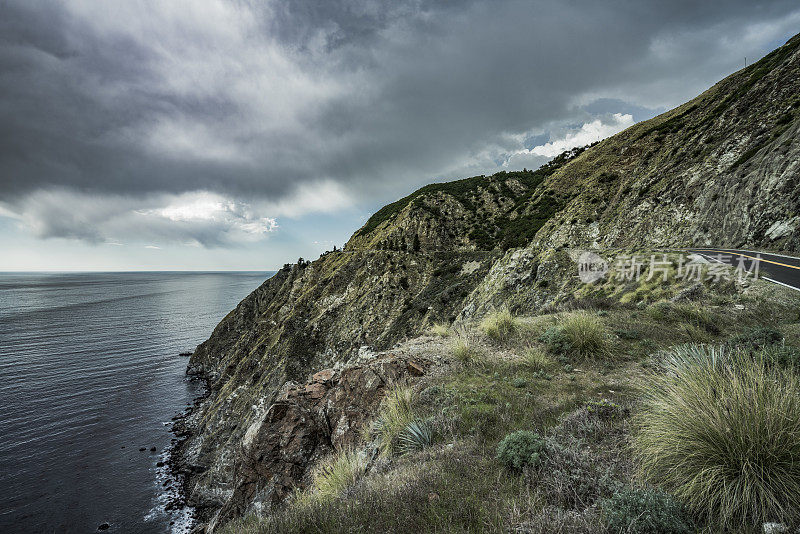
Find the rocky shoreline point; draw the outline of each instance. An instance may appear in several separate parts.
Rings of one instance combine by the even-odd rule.
[[[363,351],[348,364],[315,372],[304,382],[287,381],[269,407],[247,430],[237,451],[234,464],[235,486],[222,507],[210,514],[208,509],[196,508],[194,532],[213,532],[220,525],[247,512],[257,511],[280,503],[295,489],[301,489],[309,483],[312,468],[322,458],[340,449],[354,446],[389,388],[396,384],[413,384],[422,377],[441,370],[449,361],[443,357],[441,341],[434,338],[419,338],[382,352]],[[207,391],[174,421],[173,430],[177,440],[169,456],[169,465],[172,472],[181,482],[180,496],[171,503],[171,508],[191,506],[192,486],[205,469],[186,461],[190,454],[191,438],[196,431],[191,418],[211,397]],[[190,376],[198,376],[197,371],[189,369]]]
[[[191,507],[187,499],[190,494],[189,481],[187,474],[192,472],[190,467],[181,461],[180,451],[191,434],[191,430],[186,426],[185,421],[201,404],[208,395],[208,388],[205,382],[202,392],[179,414],[173,417],[170,432],[175,436],[165,452],[165,461],[156,467],[164,467],[170,478],[164,483],[173,490],[169,493],[163,510],[168,514],[176,510],[183,510]],[[189,517],[190,523],[186,528],[193,529],[197,523],[196,511],[192,510]],[[190,378],[196,380],[202,380],[201,377],[187,373]]]

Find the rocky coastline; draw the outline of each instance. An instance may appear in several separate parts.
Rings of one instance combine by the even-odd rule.
[[[601,288],[579,284],[577,259],[586,248],[611,256],[712,244],[792,251],[800,250],[800,187],[796,163],[800,157],[800,75],[800,39],[799,35],[757,63],[730,76],[690,102],[589,147],[565,152],[537,171],[504,172],[427,186],[377,211],[341,250],[285,266],[231,311],[190,357],[189,373],[205,381],[206,393],[173,425],[178,439],[169,464],[181,478],[187,505],[194,506],[198,532],[213,532],[218,525],[279,503],[293,487],[303,487],[315,461],[351,439],[356,427],[361,427],[385,388],[420,365],[424,375],[434,357],[418,361],[392,349],[436,326],[457,331],[474,327],[477,321],[502,309],[511,314],[539,314],[576,307],[642,309],[682,288],[648,284]],[[358,406],[362,416],[348,415],[349,401]],[[692,341],[718,332],[693,331]]]

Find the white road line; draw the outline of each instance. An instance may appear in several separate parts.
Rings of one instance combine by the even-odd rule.
[[[782,286],[798,291],[800,291],[800,288],[795,287],[791,285],[773,279],[766,276],[761,276],[760,278]],[[706,258],[722,264],[729,265],[716,258],[707,256],[701,253],[695,253]],[[741,251],[744,252],[746,251]]]
[[[697,252],[693,254],[697,254],[709,260],[714,261],[721,264],[728,265],[730,265],[712,256],[708,256],[705,254]]]
[[[769,281],[782,286],[798,291],[800,291],[800,288],[795,287],[790,285],[770,278],[765,276],[761,276],[761,278]]]
[[[738,252],[746,252],[754,254],[760,254],[763,256],[773,256],[780,257],[797,260],[800,261],[800,258],[793,256],[786,255],[766,252],[758,251],[757,251],[742,250]]]

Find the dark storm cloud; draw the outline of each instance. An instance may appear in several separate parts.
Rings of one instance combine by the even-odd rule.
[[[255,2],[211,0],[190,3],[8,0],[0,4],[0,205],[41,234],[100,240],[110,210],[88,209],[93,216],[72,222],[44,216],[41,199],[69,195],[70,202],[152,215],[154,209],[173,209],[183,194],[201,191],[275,210],[264,217],[297,211],[284,203],[298,198],[297,187],[325,184],[326,191],[352,191],[355,196],[399,194],[432,178],[490,171],[503,162],[541,164],[545,157],[514,157],[558,132],[622,112],[638,120],[691,97],[737,67],[743,55],[761,53],[787,39],[800,21],[797,1],[668,2],[352,1]],[[189,224],[161,218],[149,225],[170,238],[215,242],[202,206],[197,208],[204,237],[161,229]],[[226,218],[225,233],[238,224],[248,226],[256,216]]]

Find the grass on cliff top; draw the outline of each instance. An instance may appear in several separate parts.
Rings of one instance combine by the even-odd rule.
[[[478,533],[503,531],[515,507],[529,508],[529,492],[521,478],[498,470],[493,457],[473,444],[461,443],[452,448],[443,447],[420,454],[401,463],[389,472],[368,477],[351,489],[348,497],[329,501],[304,501],[291,504],[273,515],[264,518],[248,517],[230,524],[223,530],[227,533],[319,533],[366,532],[397,533],[418,532],[465,532]]]
[[[324,461],[316,468],[312,478],[311,488],[306,492],[299,492],[295,495],[297,500],[310,500],[329,501],[340,496],[364,476],[367,467],[365,457],[355,450],[347,449],[338,452]]]
[[[770,360],[771,351],[752,353],[733,346],[714,347],[691,345],[669,353],[662,364],[667,371],[650,376],[637,419],[639,430],[634,437],[643,477],[675,494],[707,523],[729,530],[747,529],[758,530],[765,521],[796,525],[800,519],[800,401],[800,378],[796,368],[781,366]]]
[[[500,342],[504,341],[516,333],[518,326],[517,321],[506,307],[486,315],[480,324],[480,329],[490,338],[495,341]]]
[[[717,526],[713,515],[703,514],[687,495],[675,489],[694,472],[671,471],[673,479],[656,476],[649,478],[679,497],[644,487],[636,477],[629,447],[635,428],[628,423],[628,406],[638,420],[653,423],[653,436],[678,426],[660,424],[664,417],[648,417],[651,408],[639,408],[643,393],[653,390],[648,378],[658,371],[664,350],[693,341],[699,336],[709,343],[757,347],[769,342],[777,348],[800,342],[800,308],[771,299],[770,288],[741,294],[707,292],[696,302],[611,303],[600,310],[573,302],[569,308],[537,316],[512,317],[517,328],[502,344],[491,343],[473,330],[447,339],[430,338],[446,354],[455,339],[468,339],[467,347],[480,353],[467,359],[476,365],[453,365],[448,372],[433,373],[414,384],[410,404],[414,420],[425,421],[438,437],[437,443],[420,451],[389,459],[363,477],[347,479],[347,489],[338,488],[331,499],[296,499],[267,517],[243,519],[227,527],[227,533],[317,532],[557,532],[688,532],[693,521],[711,521],[710,532]],[[521,430],[535,432],[545,439],[542,454],[516,473],[506,468],[496,458],[498,444],[508,435]],[[574,339],[594,347],[600,331],[604,349],[587,359],[579,348],[553,351],[543,333],[570,324],[577,316],[579,325],[567,327]],[[752,481],[739,490],[740,502],[752,503],[759,490]],[[677,407],[691,397],[683,393],[670,402]],[[728,385],[718,384],[718,392],[738,386],[731,380]],[[750,437],[775,435],[754,430]],[[743,396],[731,390],[729,402]],[[687,516],[684,502],[697,514]],[[710,406],[725,409],[722,403],[712,402]],[[683,419],[692,413],[688,404]],[[664,396],[675,389],[662,388]]]

